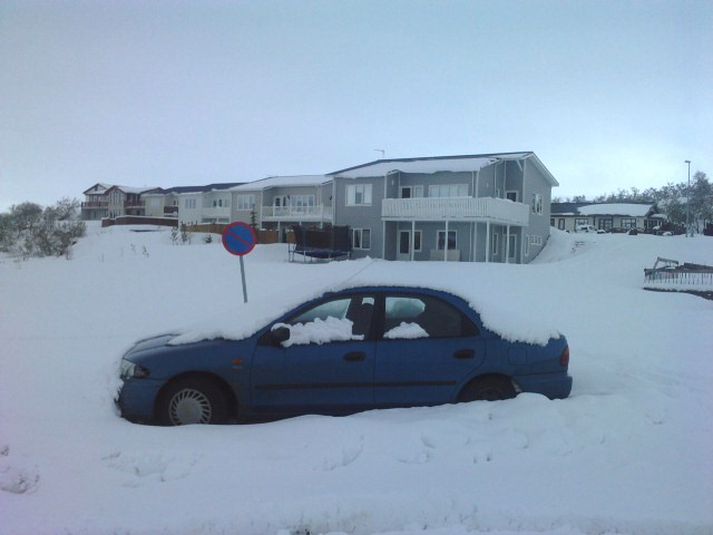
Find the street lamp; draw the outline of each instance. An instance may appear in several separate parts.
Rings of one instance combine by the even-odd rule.
[[[691,220],[690,203],[690,198],[691,194],[690,187],[690,168],[691,160],[685,160],[684,163],[686,163],[688,167],[688,177],[687,200],[687,221],[686,236],[688,237],[692,236]]]

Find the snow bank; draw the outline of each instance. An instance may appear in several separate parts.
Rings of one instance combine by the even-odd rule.
[[[713,434],[713,308],[710,301],[684,294],[642,291],[643,270],[658,256],[705,264],[713,263],[711,238],[600,235],[568,254],[566,246],[554,255],[562,259],[522,266],[450,264],[443,268],[363,261],[305,265],[288,263],[285,246],[259,246],[245,260],[250,303],[242,303],[239,265],[218,243],[172,246],[168,232],[134,233],[127,230],[91,228],[70,260],[51,258],[18,263],[0,260],[0,535],[38,535],[59,533],[202,534],[348,533],[352,534],[553,533],[710,534],[713,530],[713,461],[709,448]],[[562,401],[527,394],[501,402],[478,402],[437,407],[372,411],[342,418],[310,416],[265,424],[168,428],[132,425],[114,412],[118,357],[136,340],[154,332],[173,332],[176,326],[216,316],[229,326],[270,310],[269,300],[292,305],[310,295],[358,281],[361,272],[391,268],[394,282],[416,279],[420,268],[424,286],[457,277],[470,282],[471,298],[494,304],[524,303],[531,317],[551,323],[567,335],[571,351],[572,396]]]

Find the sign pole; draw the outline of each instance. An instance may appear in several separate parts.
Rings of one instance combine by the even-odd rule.
[[[239,256],[242,284],[244,303],[247,303],[248,301],[247,291],[246,286],[245,274],[243,256]]]
[[[256,245],[257,237],[253,228],[245,223],[239,222],[235,222],[225,227],[222,234],[222,242],[225,249],[230,253],[239,257],[244,304],[248,302],[245,272],[243,256],[250,253]]]

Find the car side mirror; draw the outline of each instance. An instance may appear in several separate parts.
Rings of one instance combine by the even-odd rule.
[[[279,326],[270,331],[270,340],[273,346],[279,346],[285,341],[289,340],[291,333],[289,327],[285,326]]]

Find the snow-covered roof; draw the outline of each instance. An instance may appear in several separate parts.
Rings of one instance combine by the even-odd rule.
[[[500,161],[529,159],[535,164],[552,186],[558,186],[559,184],[550,172],[533,152],[526,151],[522,152],[496,153],[470,155],[442,156],[392,159],[382,159],[340,170],[328,174],[343,178],[378,177],[384,176],[390,172],[398,171],[408,173],[415,173],[432,174],[438,172],[468,172],[477,171],[484,167]]]
[[[231,188],[231,191],[257,191],[277,187],[310,186],[319,186],[331,181],[331,177],[323,175],[294,175],[290,176],[273,176],[247,183]]]
[[[497,158],[489,157],[480,157],[476,158],[461,158],[424,160],[420,159],[410,160],[381,160],[351,169],[336,172],[335,176],[346,178],[375,177],[382,177],[388,173],[398,171],[408,173],[414,173],[431,174],[444,171],[457,172],[469,172],[478,170],[497,161]]]
[[[643,217],[650,211],[653,205],[649,204],[619,203],[609,203],[607,204],[593,204],[579,207],[579,213],[586,216],[597,215],[613,215],[620,216]]]
[[[94,194],[102,194],[112,186],[111,184],[101,183],[97,183],[86,190],[82,193],[87,194],[91,193]]]
[[[155,190],[160,190],[156,187],[150,187],[146,186],[142,187],[134,187],[119,185],[113,185],[108,189],[118,189],[124,193],[139,194],[150,191]]]

